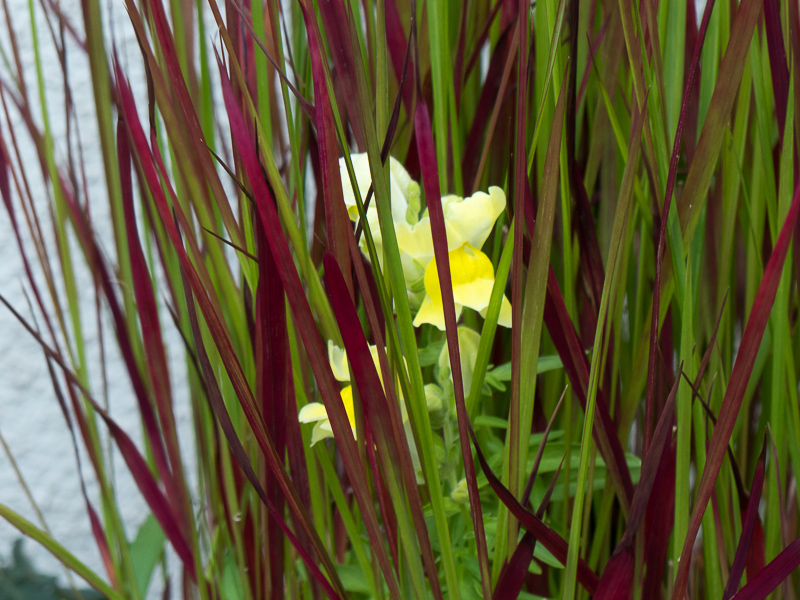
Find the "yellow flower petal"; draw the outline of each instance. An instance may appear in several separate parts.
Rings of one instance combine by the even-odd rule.
[[[442,206],[445,219],[445,228],[448,245],[448,251],[452,252],[467,243],[477,249],[482,247],[492,230],[495,222],[506,206],[505,193],[498,187],[491,187],[489,193],[477,192],[467,199],[452,195],[442,196]],[[400,249],[426,267],[434,256],[430,219],[427,213],[414,225],[406,223],[396,223],[397,238]]]
[[[365,199],[372,180],[369,168],[368,158],[366,153],[360,154],[351,154],[350,158],[352,163],[362,201]],[[342,181],[343,194],[344,200],[350,219],[354,221],[358,220],[358,213],[355,195],[348,173],[344,157],[339,159],[340,176]]]
[[[300,423],[310,423],[328,419],[327,412],[323,404],[317,402],[313,402],[306,405],[301,409],[298,415],[298,419]]]
[[[335,345],[332,340],[328,340],[328,354],[329,362],[332,368],[333,374],[337,381],[344,382],[350,382],[350,375],[347,357],[345,350]]]
[[[433,256],[433,246],[430,222],[429,217],[425,217],[413,226],[406,223],[396,223],[396,234],[398,245],[401,251],[405,253],[426,267]]]
[[[389,162],[390,170],[390,186],[392,217],[393,221],[405,221],[409,206],[409,196],[416,194],[416,201],[418,205],[419,186],[412,179],[400,162],[390,156]],[[362,201],[363,202],[366,198],[372,179],[367,153],[359,154],[351,154],[351,159]],[[339,161],[340,174],[342,182],[344,200],[350,219],[355,221],[359,218],[355,195],[343,156]],[[381,234],[377,230],[377,214],[376,203],[372,201],[367,212],[367,218],[373,231],[373,236]]]
[[[414,327],[418,327],[425,323],[434,325],[441,330],[445,329],[443,309],[441,304],[435,305],[431,297],[426,295],[413,322]]]
[[[432,324],[444,332],[445,328],[443,304],[434,302],[430,296],[426,296],[414,320],[413,325],[418,327],[425,323]],[[460,304],[455,304],[456,320],[459,318],[463,308]]]
[[[494,282],[494,274],[491,262],[486,255],[467,243],[448,254],[453,292],[457,319],[462,308],[466,306],[480,312],[484,316],[490,300]],[[443,331],[445,328],[441,292],[437,266],[435,261],[431,261],[426,269],[424,280],[426,295],[413,323],[417,327],[424,323],[431,323]],[[498,323],[508,328],[511,324],[511,305],[504,296]]]
[[[334,437],[329,425],[328,421],[324,422],[317,423],[312,431],[311,440],[311,446],[315,445],[318,442],[323,439],[330,438]]]
[[[333,437],[332,428],[324,405],[320,403],[315,402],[308,404],[302,408],[298,415],[298,420],[302,423],[316,423],[312,433],[311,445],[313,445],[322,439]],[[356,435],[354,405],[352,386],[348,386],[340,391],[340,396],[344,406],[354,436]]]
[[[498,325],[509,328],[512,326],[512,307],[506,296],[504,295],[501,303],[500,312],[498,318]],[[481,316],[485,318],[488,310],[488,306],[480,311]]]
[[[462,199],[456,196],[448,196],[442,199],[443,210],[448,229],[448,238],[449,250],[453,250],[464,243],[468,243],[478,250],[482,247],[492,230],[496,220],[506,207],[506,196],[501,188],[494,186],[489,189],[489,194],[481,191],[477,192],[470,197]]]
[[[353,428],[355,433],[355,422],[354,403],[352,386],[348,386],[341,390],[340,394],[351,428]]]
[[[478,311],[482,310],[488,305],[494,281],[494,274],[491,262],[485,254],[466,243],[459,248],[449,253],[449,260],[454,299],[455,303],[472,308]],[[437,267],[435,261],[431,261],[425,273],[425,288],[428,295],[433,299],[434,303],[441,305],[442,301]]]
[[[504,295],[502,302],[498,320],[498,324],[504,327],[510,328],[512,325],[512,306],[508,300]]]

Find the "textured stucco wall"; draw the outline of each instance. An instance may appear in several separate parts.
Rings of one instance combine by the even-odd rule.
[[[55,538],[97,572],[103,574],[81,492],[76,462],[69,434],[55,397],[42,352],[35,341],[4,307],[0,307],[0,430]],[[106,397],[100,366],[100,338],[97,325],[93,284],[82,264],[77,272],[92,391],[99,400],[107,397],[111,413],[139,445],[142,439],[135,401],[125,369],[115,347],[111,322],[106,316],[102,325],[106,356]],[[69,72],[85,162],[91,213],[104,251],[112,259],[115,253],[110,230],[102,163],[97,138],[88,61],[76,44],[68,43]],[[35,1],[44,76],[57,157],[63,162],[66,155],[63,79],[39,3]],[[6,209],[0,208],[0,292],[27,318],[30,314],[23,289],[30,291]],[[104,22],[111,25],[122,61],[140,105],[147,108],[143,68],[128,17],[121,0],[103,0]],[[172,382],[183,453],[190,455],[193,448],[181,342],[169,323],[165,323],[167,348],[173,376]],[[148,511],[119,454],[114,454],[115,486],[128,536],[131,540]],[[26,80],[31,94],[36,97],[37,83],[31,33],[28,0],[9,0],[9,7],[21,50]],[[0,447],[0,502],[39,523],[7,456]],[[23,164],[29,174],[33,198],[53,247],[42,174],[28,139],[22,135]],[[24,546],[38,568],[51,574],[64,573],[58,562],[31,540]],[[8,558],[13,540],[21,535],[0,518],[0,558]],[[61,2],[62,8],[81,33],[80,2]],[[84,457],[83,469],[91,499],[98,510],[97,490],[88,461]],[[4,20],[0,15],[0,44],[10,56],[10,47]],[[22,122],[12,108],[12,120],[19,136],[25,130]],[[8,125],[0,116],[0,131],[7,137]],[[32,245],[28,245],[29,258],[36,263]],[[8,74],[0,65],[0,76],[8,80]],[[192,476],[194,467],[190,458],[187,467]],[[80,256],[77,246],[73,244],[74,258]],[[58,269],[56,279],[62,281]]]

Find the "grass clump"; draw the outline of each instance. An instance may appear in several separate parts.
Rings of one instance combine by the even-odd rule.
[[[73,23],[55,3],[30,4],[30,23],[6,17],[0,136],[0,195],[23,262],[29,308],[4,303],[42,348],[47,373],[86,474],[100,485],[96,496],[81,488],[104,573],[95,573],[46,532],[0,504],[2,516],[43,545],[89,584],[108,597],[142,598],[160,586],[151,576],[168,550],[176,555],[184,597],[217,598],[725,598],[793,597],[800,590],[797,473],[800,463],[798,388],[798,188],[795,59],[800,59],[798,6],[777,0],[693,3],[570,0],[437,2],[393,0],[205,3],[120,0],[140,48],[147,93],[141,100],[105,26],[110,7],[87,0]],[[88,323],[108,318],[141,420],[142,444],[135,443],[93,383],[107,368],[86,358]],[[66,51],[77,53],[90,72],[102,165],[87,165],[73,136],[64,147],[53,137],[56,118],[78,135]],[[108,439],[121,455],[152,514],[131,540],[119,514]],[[41,50],[48,43],[60,58],[65,106],[48,106]],[[22,69],[17,31],[32,26],[36,81]],[[167,339],[180,339],[188,385],[182,390],[164,347]],[[174,407],[189,402],[193,437],[179,431]],[[86,170],[102,172],[105,190],[89,193]],[[45,183],[47,210],[29,192],[33,177]],[[39,164],[23,161],[22,143],[33,145]],[[93,315],[80,306],[86,293],[97,296]],[[106,224],[113,234],[113,249],[100,242]],[[110,224],[93,216],[106,203]]]

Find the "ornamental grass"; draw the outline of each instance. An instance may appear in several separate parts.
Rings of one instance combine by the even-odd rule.
[[[58,0],[29,1],[29,16],[7,10],[1,64],[0,185],[2,234],[16,241],[28,305],[1,300],[41,349],[40,375],[51,381],[55,400],[30,407],[62,415],[75,445],[87,522],[102,560],[89,566],[70,552],[70,544],[0,503],[0,515],[59,559],[80,587],[90,586],[109,599],[180,597],[207,600],[560,598],[733,599],[796,598],[800,593],[800,406],[797,399],[800,364],[800,171],[798,167],[800,18],[796,1],[641,0],[296,0],[83,0],[73,12]],[[109,368],[86,353],[86,329],[103,320],[112,323],[103,340],[117,350],[139,421],[134,431],[124,427],[96,384]],[[74,72],[67,69],[66,52],[86,64],[97,121],[91,137],[76,135]],[[151,513],[142,526],[123,521],[111,462],[119,454]],[[123,61],[108,21],[112,11],[125,11],[140,53]],[[62,105],[47,102],[42,48],[49,44],[59,58]],[[191,430],[176,427],[176,407],[190,406]],[[100,164],[85,164],[82,145],[100,147]],[[104,184],[90,193],[87,170]],[[33,146],[37,160],[24,160],[23,145]],[[26,70],[20,57],[30,51],[35,68]],[[31,181],[41,182],[44,198],[31,193]]]

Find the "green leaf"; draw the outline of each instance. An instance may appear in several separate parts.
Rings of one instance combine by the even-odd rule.
[[[131,559],[133,566],[138,588],[145,595],[147,591],[153,572],[163,553],[166,536],[154,516],[150,513],[138,531],[135,539],[129,546]]]
[[[244,592],[241,580],[244,575],[239,569],[232,555],[228,554],[225,559],[225,563],[223,568],[222,587],[224,600],[244,600]]]

